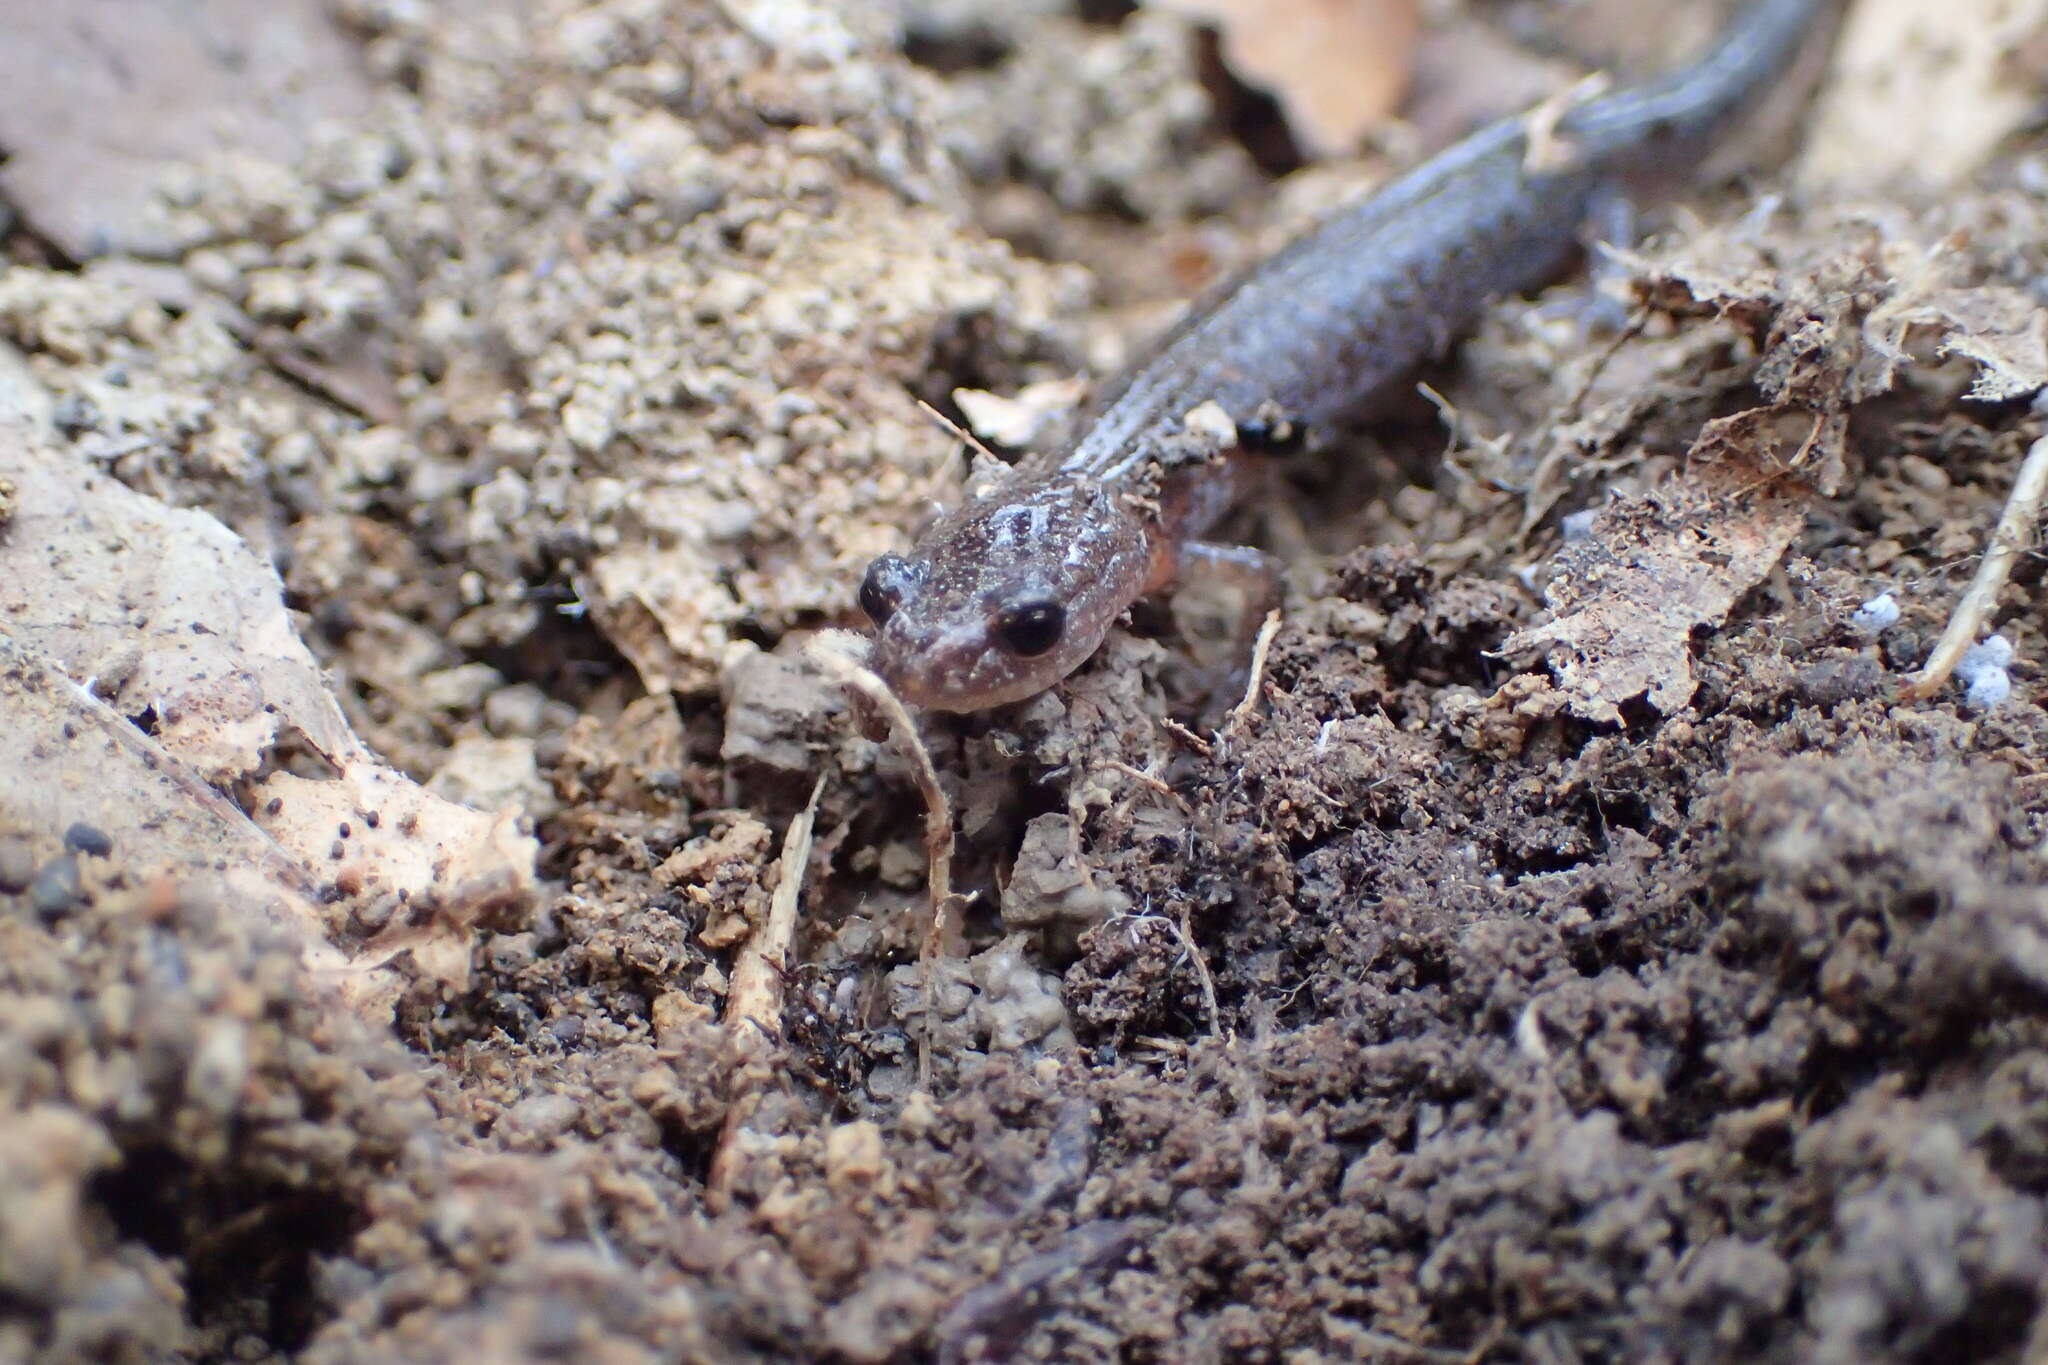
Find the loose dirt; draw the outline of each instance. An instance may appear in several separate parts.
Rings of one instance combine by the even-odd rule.
[[[2048,148],[2024,127],[2043,29],[2028,5],[1953,2],[1956,25],[1999,23],[2001,62],[1915,37],[1913,4],[1859,9],[1798,160],[1783,129],[1646,219],[1647,235],[1530,300],[1505,301],[1414,397],[1286,462],[1238,529],[1289,564],[1288,601],[1251,693],[1200,602],[1144,612],[1055,694],[923,728],[954,816],[954,923],[932,958],[923,801],[904,753],[810,650],[822,631],[858,626],[852,584],[969,474],[961,444],[917,405],[1113,372],[1190,294],[1462,126],[1613,58],[1651,67],[1708,31],[1693,6],[1611,6],[1612,24],[1519,3],[1427,7],[1410,107],[1361,157],[1300,169],[1273,93],[1242,85],[1188,16],[1090,1],[347,3],[325,14],[361,65],[366,112],[294,131],[301,154],[210,153],[159,187],[142,255],[73,259],[19,184],[0,285],[0,748],[20,785],[0,800],[0,1358],[51,1361],[2014,1361],[2048,1358],[2048,583],[2029,546],[1987,623],[2012,645],[2004,702],[1954,683],[1926,702],[1902,700],[1997,523],[2048,383]],[[799,910],[787,961],[740,966],[781,906]],[[1918,159],[1842,154],[1888,140],[1911,104]]]

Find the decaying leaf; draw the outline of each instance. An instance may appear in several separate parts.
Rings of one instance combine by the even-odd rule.
[[[2004,286],[1957,287],[1928,270],[1911,280],[1873,320],[1886,326],[1893,351],[1903,352],[1905,333],[1912,327],[1933,328],[1939,335],[1939,353],[1961,356],[1976,363],[1977,373],[1966,398],[1994,402],[2023,397],[2048,386],[2048,314],[2028,295]]]
[[[104,833],[130,875],[140,882],[162,876],[220,903],[245,906],[298,941],[310,967],[340,968],[340,953],[328,945],[312,879],[301,865],[226,799],[151,738],[22,640],[0,631],[0,766],[9,776],[0,785],[0,829],[30,837],[40,859],[58,855],[64,830],[81,821]]]
[[[0,472],[15,484],[17,509],[8,538],[0,542],[0,617],[10,632],[29,643],[129,718],[152,717],[158,742],[210,782],[225,784],[258,768],[282,726],[290,726],[332,764],[350,764],[365,757],[284,607],[280,579],[235,534],[206,512],[170,507],[89,469],[80,457],[54,444],[23,437],[18,428],[0,427]]]
[[[479,813],[433,795],[375,758],[353,734],[292,622],[275,571],[204,511],[171,508],[100,474],[19,416],[0,423],[0,479],[14,488],[14,514],[0,542],[0,638],[22,659],[20,678],[67,678],[68,700],[42,683],[0,698],[0,729],[42,758],[10,767],[13,774],[44,772],[17,800],[23,829],[62,829],[57,819],[92,819],[136,839],[123,847],[183,848],[194,822],[241,851],[234,857],[270,888],[257,904],[282,904],[284,919],[322,922],[313,900],[389,897],[407,912],[394,918],[423,969],[445,980],[462,979],[470,934],[481,914],[530,895],[536,842],[516,829],[512,815]],[[270,772],[250,788],[251,819],[216,790],[254,778],[289,736],[329,765],[331,777]],[[58,714],[65,708],[86,711],[108,761],[89,761],[50,740],[79,724]],[[180,855],[160,864],[168,875],[210,878],[208,859]],[[387,942],[357,967],[354,992],[363,997],[362,972],[398,950]]]
[[[305,154],[309,130],[323,119],[353,118],[369,107],[370,89],[357,49],[318,0],[188,0],[176,5],[82,5],[33,0],[0,0],[0,144],[8,152],[0,186],[41,232],[78,260],[110,250],[158,251],[173,243],[145,209],[170,168],[220,150],[252,151],[288,165]]]
[[[1835,75],[1820,98],[1797,174],[1803,182],[1836,192],[1876,190],[1904,180],[1932,187],[1957,184],[1969,179],[2004,140],[2038,115],[2042,71],[2024,69],[2023,53],[2048,35],[2048,0],[1948,0],[1939,6],[1924,0],[1861,0],[1850,9],[1834,60]]]
[[[2048,316],[2028,293],[2005,284],[1980,282],[1970,261],[1937,235],[1879,211],[1844,205],[1790,246],[1755,222],[1697,233],[1683,245],[1656,259],[1618,253],[1638,275],[1638,289],[1663,306],[1705,305],[1755,334],[1764,350],[1755,381],[1768,398],[1812,405],[1861,403],[1891,390],[1901,370],[1929,356],[1961,356],[1978,366],[1967,398],[2002,402],[2048,386]],[[2048,228],[2038,206],[2015,202],[2001,230],[2018,237]]]
[[[1811,414],[1756,409],[1708,424],[1686,470],[1650,493],[1617,501],[1598,512],[1587,535],[1561,549],[1545,595],[1554,619],[1511,636],[1502,647],[1508,654],[1542,649],[1572,712],[1590,720],[1621,723],[1620,705],[1641,697],[1667,716],[1688,704],[1696,687],[1690,664],[1693,631],[1721,623],[1740,596],[1771,571],[1800,527],[1811,499],[1810,486],[1789,474],[1813,443],[1817,424]]]
[[[979,389],[957,388],[951,394],[975,434],[982,439],[1015,448],[1031,447],[1073,414],[1088,390],[1087,382],[1076,377],[1029,384],[1008,397]]]
[[[1420,25],[1416,0],[1152,0],[1155,4],[1214,23],[1220,30],[1223,60],[1238,78],[1275,96],[1294,132],[1313,156],[1336,155],[1354,147],[1364,134],[1394,113],[1406,91]]]

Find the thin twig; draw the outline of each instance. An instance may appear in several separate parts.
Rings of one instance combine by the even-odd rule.
[[[1104,765],[1107,769],[1120,773],[1144,787],[1172,800],[1183,808],[1187,809],[1187,803],[1170,785],[1155,775],[1119,760],[1107,760]]]
[[[787,971],[798,906],[811,851],[816,811],[826,779],[821,771],[805,808],[793,818],[783,840],[777,887],[771,897],[767,917],[741,949],[734,962],[724,1019],[726,1028],[744,1057],[770,1056],[780,1040]],[[743,1135],[758,1109],[758,1094],[750,1092],[732,1106],[712,1157],[707,1186],[717,1197],[723,1198],[735,1177]],[[766,1040],[767,1054],[760,1053],[755,1037]]]
[[[881,678],[831,645],[829,636],[820,636],[806,652],[844,684],[861,692],[888,720],[907,750],[915,780],[926,805],[926,844],[931,912],[919,957],[924,984],[925,1025],[919,1044],[919,1085],[928,1086],[930,1074],[930,1037],[934,1027],[936,962],[943,955],[953,955],[961,946],[955,914],[959,901],[951,889],[950,873],[954,850],[953,819],[932,759],[907,708]]]
[[[1921,671],[1901,689],[1902,699],[1923,701],[1942,689],[1992,612],[2022,547],[2037,524],[2044,492],[2048,492],[2048,436],[2034,441],[2023,460],[2012,491],[1973,580],[1957,604],[1945,630]]]
[[[1256,706],[1263,684],[1270,649],[1280,627],[1281,612],[1276,609],[1268,613],[1261,626],[1254,647],[1249,678],[1243,699],[1228,713],[1218,738],[1229,734],[1248,718]]]
[[[782,1016],[785,975],[789,966],[797,912],[812,842],[816,811],[826,779],[821,772],[805,808],[793,818],[786,833],[779,865],[780,877],[769,904],[766,920],[739,950],[731,974],[725,1017],[728,1028],[737,1028],[744,1019],[753,1018],[770,1037],[778,1035]]]
[[[1203,999],[1212,1035],[1222,1036],[1223,1031],[1218,1000],[1213,978],[1205,958],[1193,937],[1189,920],[1189,910],[1187,904],[1182,904],[1176,919],[1170,922],[1178,939],[1190,958]]]
[[[918,399],[917,406],[933,421],[956,438],[990,460],[1000,460],[976,435],[954,422],[928,402]]]
[[[1211,743],[1191,729],[1170,717],[1166,717],[1161,720],[1162,727],[1181,741],[1201,757],[1210,757],[1213,751]]]

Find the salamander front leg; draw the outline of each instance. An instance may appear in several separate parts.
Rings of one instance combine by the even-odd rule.
[[[1183,636],[1189,640],[1197,660],[1193,691],[1208,705],[1229,705],[1241,695],[1256,638],[1266,617],[1282,604],[1282,581],[1279,561],[1265,552],[1251,547],[1192,541],[1178,547],[1178,585],[1172,609]]]
[[[1179,547],[1178,572],[1182,586],[1210,591],[1219,590],[1234,593],[1242,603],[1241,614],[1250,623],[1242,636],[1248,646],[1266,615],[1281,605],[1282,581],[1280,562],[1267,552],[1252,547],[1191,540]]]

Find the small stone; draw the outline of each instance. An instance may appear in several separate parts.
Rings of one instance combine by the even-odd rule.
[[[104,858],[110,856],[113,850],[113,843],[110,836],[93,825],[82,821],[73,823],[65,832],[64,841],[66,848],[75,853]]]
[[[188,1067],[186,1082],[187,1093],[195,1104],[215,1116],[226,1117],[238,1109],[250,1069],[249,1042],[245,1026],[237,1020],[220,1020],[210,1027],[194,1052]]]
[[[494,1126],[494,1134],[509,1147],[522,1150],[545,1147],[570,1131],[582,1115],[581,1106],[572,1096],[559,1093],[543,1093],[522,1099],[505,1111]]]
[[[842,1196],[858,1188],[870,1186],[882,1175],[886,1165],[881,1131],[874,1122],[858,1120],[834,1127],[826,1137],[825,1165],[827,1185]]]
[[[33,841],[29,836],[18,834],[0,835],[0,893],[17,894],[27,889],[34,879],[37,865]]]
[[[30,902],[37,915],[47,922],[55,922],[76,911],[82,897],[82,884],[76,856],[68,853],[48,862],[35,877],[29,889]]]

